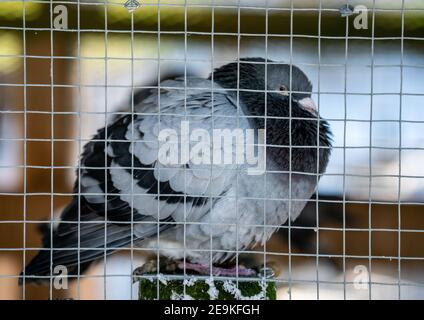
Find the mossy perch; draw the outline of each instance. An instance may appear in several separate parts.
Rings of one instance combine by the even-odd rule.
[[[258,300],[276,300],[276,290],[275,283],[269,275],[273,270],[269,269],[258,271],[257,280],[252,280],[252,277],[247,278],[239,277],[238,282],[233,277],[226,279],[221,276],[217,279],[205,277],[198,274],[191,274],[180,279],[175,276],[182,276],[183,272],[177,268],[174,271],[166,270],[166,274],[160,273],[159,276],[155,273],[151,272],[140,272],[136,273],[139,283],[139,300],[154,300],[158,298],[161,300],[179,300],[183,299],[202,300],[245,300],[249,299]]]

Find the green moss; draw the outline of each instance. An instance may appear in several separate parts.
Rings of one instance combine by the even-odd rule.
[[[211,287],[208,280],[199,279],[197,280],[194,278],[189,285],[186,281],[185,290],[186,296],[190,296],[194,300],[209,300],[214,297],[220,300],[233,300],[255,297],[259,299],[264,299],[263,289],[265,292],[265,296],[267,300],[276,300],[276,290],[275,283],[268,280],[264,282],[261,280],[256,281],[239,279],[238,287],[239,291],[237,291],[237,285],[236,281],[230,279],[226,280],[214,280]],[[167,276],[163,276],[160,280],[155,277],[148,279],[144,278],[140,280],[139,289],[139,300],[149,300],[156,299],[159,286],[159,299],[162,300],[176,299],[184,297],[184,280],[173,280],[163,281]],[[228,289],[235,289],[234,291]]]

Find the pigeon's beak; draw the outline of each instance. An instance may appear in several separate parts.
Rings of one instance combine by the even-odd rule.
[[[315,103],[312,99],[308,97],[309,98],[304,98],[298,101],[299,106],[305,110],[315,115],[319,114]]]

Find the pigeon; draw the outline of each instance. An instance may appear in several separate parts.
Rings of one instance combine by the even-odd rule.
[[[93,262],[120,249],[141,250],[184,265],[185,269],[203,274],[236,275],[249,275],[250,271],[233,265],[238,255],[266,242],[281,225],[297,218],[315,190],[318,182],[325,170],[331,154],[332,135],[328,122],[321,118],[311,97],[312,85],[305,73],[296,66],[261,58],[243,58],[215,69],[207,79],[193,76],[177,77],[163,81],[155,89],[146,89],[133,97],[133,106],[128,113],[114,118],[85,145],[81,157],[74,189],[75,196],[63,211],[58,222],[44,232],[43,247],[25,268],[20,277],[20,283],[25,279],[26,283],[49,281],[55,266],[65,266],[69,277],[80,275]],[[213,142],[209,153],[222,151],[223,157],[232,155],[232,161],[199,162],[198,158],[208,153],[203,148],[176,161],[163,161],[172,148],[160,156],[165,144],[162,134],[165,130],[173,142],[177,141],[177,150],[181,149],[183,144],[195,149],[194,141],[181,138],[186,128],[192,133],[197,129],[212,136],[218,130],[230,135],[236,132],[264,132],[261,139],[258,134],[254,136],[254,154],[259,155],[260,145],[264,146],[264,170],[260,172],[249,171],[252,165],[233,160],[238,156],[234,150],[228,151],[228,145]]]

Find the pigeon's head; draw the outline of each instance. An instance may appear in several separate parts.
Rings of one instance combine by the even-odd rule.
[[[246,58],[239,61],[227,64],[215,70],[210,78],[224,88],[228,89],[237,100],[244,113],[249,116],[249,120],[257,129],[266,128],[266,140],[269,145],[282,146],[275,149],[269,148],[280,167],[289,168],[289,153],[285,147],[290,145],[298,147],[292,149],[293,164],[291,168],[300,171],[315,172],[317,167],[316,163],[317,151],[309,146],[315,146],[328,147],[320,153],[320,173],[324,170],[327,163],[331,144],[331,134],[329,126],[325,120],[320,118],[315,104],[311,97],[312,85],[305,73],[296,66],[257,58]]]
[[[242,58],[239,63],[229,63],[215,70],[213,76],[213,80],[225,88],[232,89],[235,94],[239,93],[240,99],[246,108],[249,115],[288,116],[289,108],[292,107],[292,115],[303,115],[307,117],[318,115],[316,106],[314,102],[311,98],[312,85],[305,73],[296,66],[272,61],[261,58]],[[264,92],[267,92],[267,98],[273,102],[266,105],[273,107],[266,110]],[[277,103],[278,108],[273,108]]]

